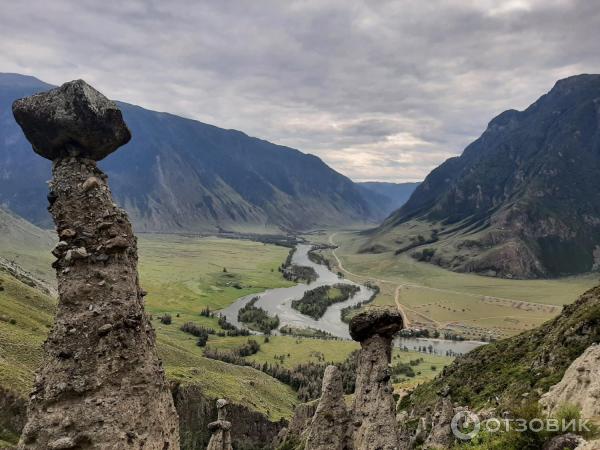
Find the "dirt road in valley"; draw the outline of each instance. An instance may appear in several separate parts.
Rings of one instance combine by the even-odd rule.
[[[562,310],[562,306],[548,305],[507,298],[476,294],[426,286],[413,283],[398,283],[397,281],[374,277],[355,273],[345,268],[341,259],[337,253],[337,249],[332,249],[332,254],[340,271],[354,277],[372,280],[376,282],[395,285],[394,300],[405,321],[406,327],[410,327],[411,322],[406,312],[408,311],[439,328],[454,324],[459,322],[454,321],[450,321],[446,323],[440,322],[415,310],[409,308],[401,303],[401,293],[403,288],[417,288],[430,290],[443,293],[458,294],[475,298],[483,302],[492,302],[526,310],[538,310],[542,309],[550,313],[558,313]],[[338,233],[333,233],[328,237],[329,243],[333,246],[337,246],[334,239]],[[500,318],[514,316],[501,316]]]

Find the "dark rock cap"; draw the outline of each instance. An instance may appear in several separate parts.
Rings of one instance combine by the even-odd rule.
[[[122,117],[121,112],[116,104],[82,80],[76,80],[64,84],[59,88],[14,101],[12,108],[14,116],[36,153],[51,160],[69,156],[77,156],[99,161],[131,140],[131,134]]]
[[[402,316],[400,312],[395,308],[389,307],[382,307],[370,306],[360,313],[353,317],[350,323],[349,329],[352,339],[359,342],[363,341],[376,334],[387,337],[391,337],[404,327]]]

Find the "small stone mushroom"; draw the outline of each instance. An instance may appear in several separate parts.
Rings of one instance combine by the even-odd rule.
[[[226,408],[228,404],[227,400],[223,399],[219,399],[216,403],[218,414],[217,421],[212,422],[208,425],[209,431],[211,431],[212,435],[208,445],[207,450],[233,450],[230,431],[231,427],[231,422],[227,421],[227,412]]]
[[[97,161],[101,160],[131,140],[131,134],[122,117],[121,112],[116,104],[82,80],[75,80],[49,91],[14,101],[12,108],[15,118],[30,142],[35,152],[47,159],[54,160],[70,156],[77,156]]]
[[[390,450],[400,448],[398,432],[395,423],[396,404],[394,400],[389,368],[391,362],[392,344],[393,336],[403,328],[402,314],[395,308],[370,306],[352,318],[350,325],[350,334],[353,339],[360,342],[361,348],[359,355],[358,362],[355,394],[351,410],[351,426],[350,433],[354,448],[367,450],[378,449]]]

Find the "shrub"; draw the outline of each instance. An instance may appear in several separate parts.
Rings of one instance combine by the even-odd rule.
[[[172,322],[172,316],[169,314],[164,314],[164,315],[160,317],[160,322],[165,325],[170,325]]]

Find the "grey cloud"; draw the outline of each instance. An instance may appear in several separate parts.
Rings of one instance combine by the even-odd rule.
[[[444,159],[457,154],[482,131],[493,116],[508,108],[524,108],[547,90],[559,78],[583,72],[600,72],[600,55],[596,49],[600,31],[600,9],[590,0],[533,0],[395,1],[373,0],[242,1],[224,0],[217,2],[137,0],[129,1],[68,0],[7,2],[0,0],[0,71],[27,72],[53,84],[82,76],[112,97],[154,109],[176,113],[227,128],[232,128],[315,154],[351,178],[397,181],[421,179]]]

